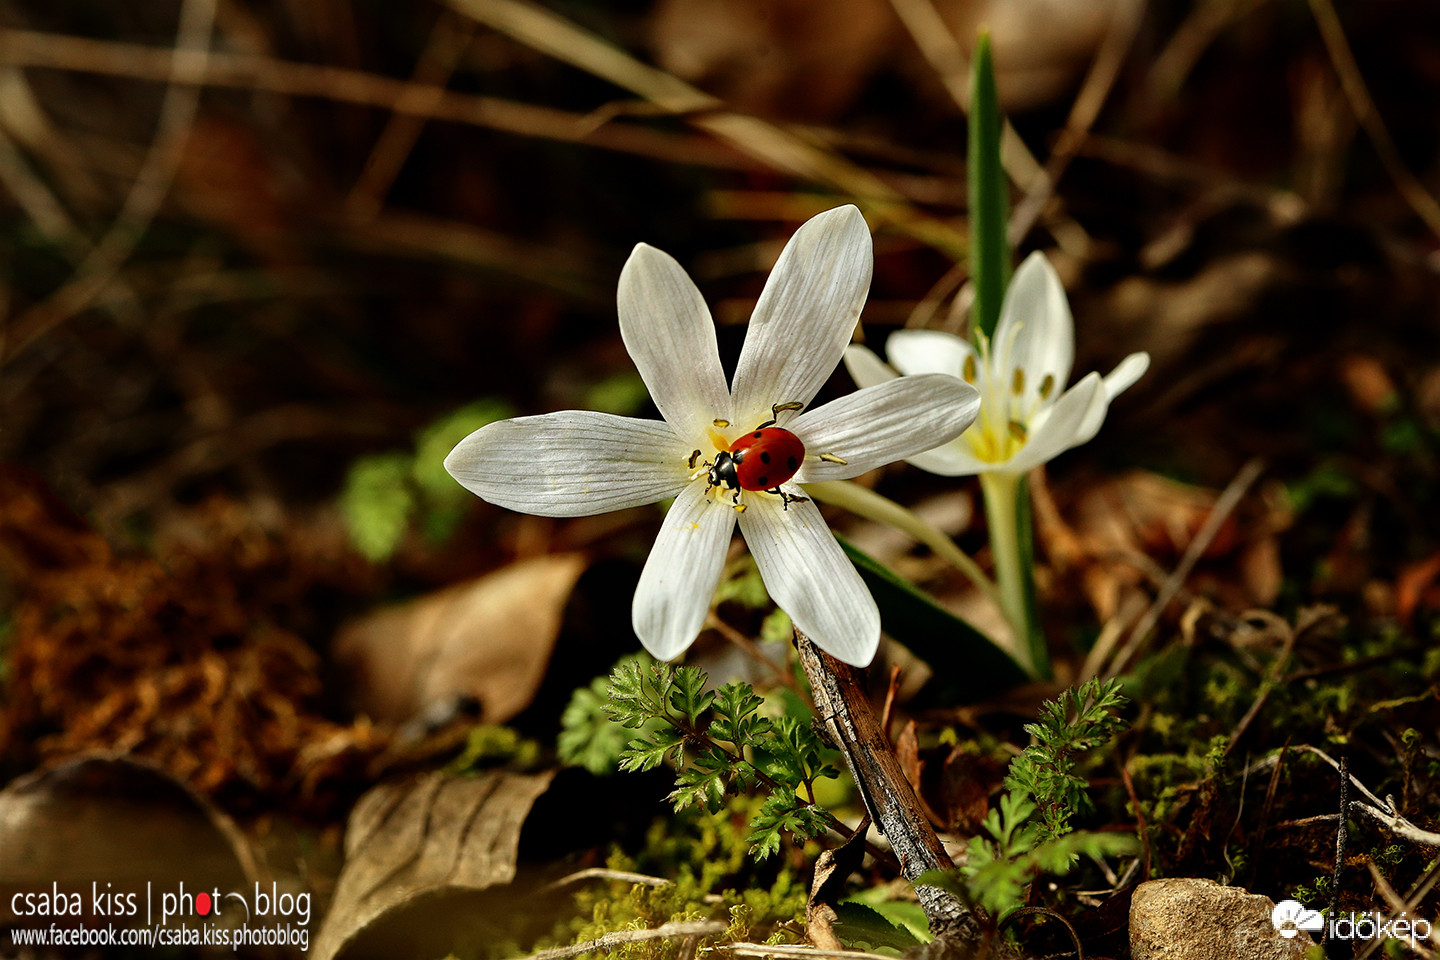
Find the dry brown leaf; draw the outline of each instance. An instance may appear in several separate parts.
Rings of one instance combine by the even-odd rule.
[[[6,922],[31,919],[12,914],[12,898],[18,893],[80,892],[85,916],[92,916],[92,895],[97,891],[122,897],[135,893],[142,922],[148,883],[155,890],[176,890],[182,880],[192,888],[237,890],[264,878],[250,844],[233,822],[202,796],[158,769],[118,757],[97,755],[78,759],[56,768],[22,776],[0,791],[0,917]]]
[[[350,817],[346,840],[346,863],[338,881],[333,904],[315,940],[313,960],[331,960],[381,918],[421,898],[449,891],[479,891],[510,883],[516,876],[520,832],[535,800],[548,789],[555,771],[532,774],[491,771],[475,776],[454,776],[436,772],[406,781],[382,784],[363,796]]]
[[[823,851],[816,861],[810,894],[807,904],[806,934],[811,943],[822,950],[844,950],[845,946],[833,930],[838,916],[836,905],[845,894],[847,879],[861,866],[865,853],[865,840],[871,823],[867,817],[858,826],[852,836],[836,849]]]
[[[336,641],[335,657],[340,664],[354,672],[356,706],[378,720],[402,721],[422,714],[429,706],[471,696],[480,702],[484,722],[501,723],[525,709],[538,689],[560,630],[565,604],[589,561],[582,553],[539,556],[396,607],[381,610],[345,628]]]

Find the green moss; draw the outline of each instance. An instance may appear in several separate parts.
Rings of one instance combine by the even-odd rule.
[[[717,814],[691,810],[653,822],[641,850],[629,854],[614,848],[605,865],[612,870],[662,877],[672,882],[658,886],[616,881],[587,885],[574,893],[575,915],[558,923],[549,935],[527,948],[531,951],[583,943],[617,931],[658,927],[666,922],[718,920],[728,923],[725,932],[701,938],[699,949],[740,941],[794,944],[803,941],[809,867],[819,848],[812,844],[800,855],[759,867],[747,856],[749,823],[761,800],[740,796]],[[675,960],[681,948],[681,940],[652,940],[619,946],[606,955],[614,960]]]

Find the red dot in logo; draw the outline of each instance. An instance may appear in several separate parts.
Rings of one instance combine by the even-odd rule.
[[[195,905],[197,913],[202,916],[207,916],[210,912],[212,904],[210,894],[202,892],[196,895],[195,900]]]

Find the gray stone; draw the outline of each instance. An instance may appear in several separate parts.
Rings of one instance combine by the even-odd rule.
[[[1132,897],[1129,925],[1132,960],[1300,960],[1313,941],[1303,930],[1292,939],[1283,938],[1272,923],[1273,902],[1268,897],[1252,894],[1241,888],[1221,885],[1204,879],[1177,878],[1150,881],[1137,886]]]

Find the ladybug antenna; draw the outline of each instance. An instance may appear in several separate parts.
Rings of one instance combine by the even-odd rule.
[[[802,410],[804,406],[803,402],[794,401],[790,402],[772,405],[772,419],[758,425],[755,429],[759,430],[776,424],[780,413],[783,412],[790,412]]]

